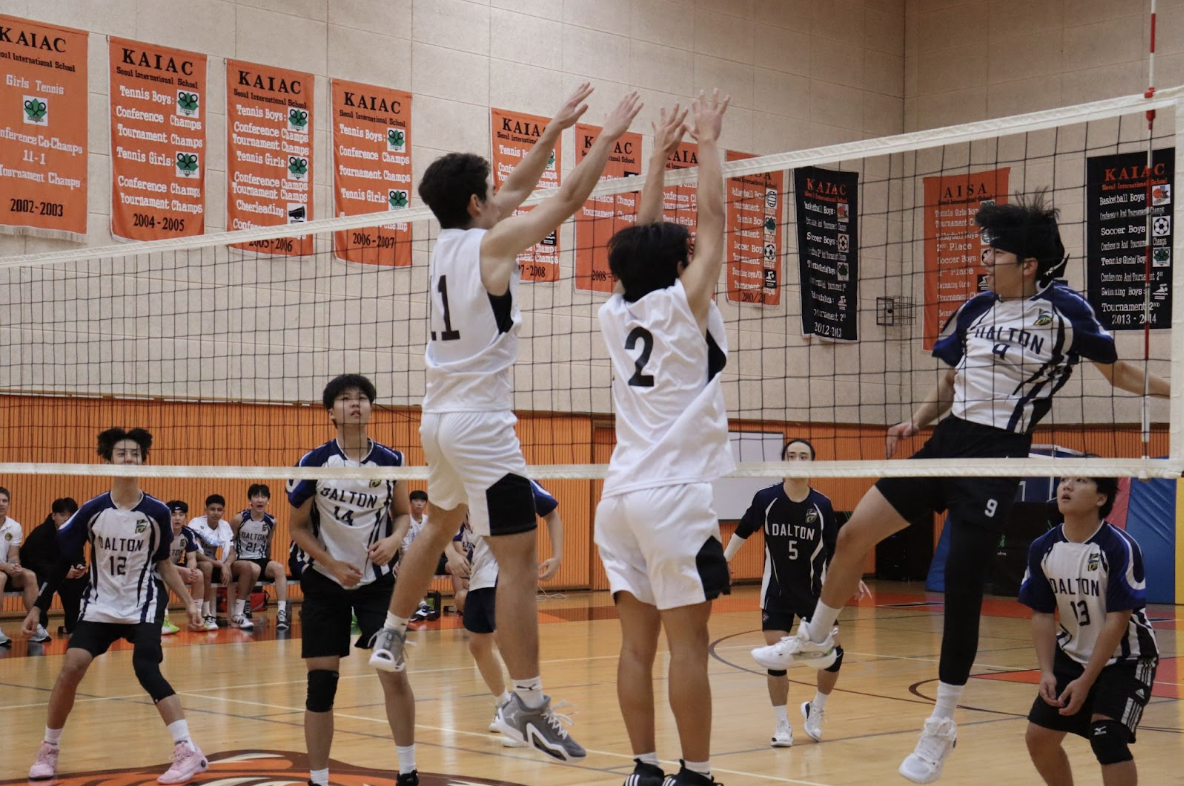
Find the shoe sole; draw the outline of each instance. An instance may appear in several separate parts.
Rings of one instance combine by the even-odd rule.
[[[792,747],[792,740],[788,741],[777,741],[775,740],[771,742],[771,747],[776,748],[787,748]]]
[[[511,726],[500,719],[496,723],[502,736],[502,743],[504,747],[533,747],[558,761],[570,761],[582,759],[586,756],[575,756],[569,753],[564,749],[553,749],[547,745],[545,739],[536,733],[529,734],[532,739],[528,739]]]
[[[28,776],[28,780],[40,782],[52,780],[56,778],[56,772],[48,775],[39,775],[35,776],[31,774]]]
[[[397,663],[392,659],[388,659],[377,654],[372,654],[369,660],[369,665],[380,671],[391,672],[401,672],[405,670],[405,661],[402,665]]]
[[[164,776],[158,777],[157,782],[164,784],[182,784],[188,782],[198,775],[205,772],[209,769],[209,763],[207,758],[203,758],[199,768],[187,777],[180,780],[171,780],[167,781],[163,780]]]

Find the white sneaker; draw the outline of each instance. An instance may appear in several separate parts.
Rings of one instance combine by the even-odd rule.
[[[219,627],[215,616],[211,615],[206,615],[203,620],[204,624],[204,629],[207,631],[217,631]]]
[[[936,781],[941,775],[945,759],[956,745],[956,725],[952,718],[930,718],[926,720],[921,736],[914,751],[901,764],[898,771],[905,778],[916,783],[926,784]]]
[[[39,624],[36,629],[34,634],[30,638],[31,641],[41,643],[46,643],[51,641],[51,636],[42,625]]]
[[[821,741],[822,731],[822,726],[825,714],[825,710],[817,710],[813,707],[812,702],[806,701],[801,706],[801,710],[804,720],[804,730],[809,737],[816,742]]]
[[[775,748],[784,748],[791,747],[793,743],[793,737],[792,728],[788,720],[782,721],[779,720],[771,741],[771,746]]]
[[[498,705],[493,719],[489,725],[489,731],[499,735],[503,746],[508,747],[525,747],[529,744],[525,742],[520,742],[507,735],[502,732],[504,722],[503,709],[508,701]]]
[[[12,643],[12,639],[2,632],[0,630],[0,647],[10,647]]]
[[[767,669],[785,669],[792,666],[803,665],[820,670],[830,667],[837,658],[834,641],[835,630],[831,631],[823,642],[817,644],[809,639],[803,622],[794,635],[785,637],[775,644],[757,648],[751,651],[752,656],[757,663]]]
[[[230,622],[230,626],[246,630],[254,629],[254,623],[244,615],[240,614],[231,617]]]

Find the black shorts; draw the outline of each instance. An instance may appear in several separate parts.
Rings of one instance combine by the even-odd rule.
[[[394,584],[394,577],[389,573],[370,583],[354,589],[345,589],[313,567],[303,572],[301,583],[304,598],[301,608],[302,634],[302,658],[334,656],[347,657],[350,652],[351,613],[356,615],[361,633],[354,646],[369,650],[372,637],[384,626]]]
[[[67,645],[67,649],[76,648],[81,649],[96,657],[105,653],[114,642],[123,639],[133,644],[136,653],[153,657],[156,663],[162,662],[163,656],[161,645],[163,614],[158,614],[158,619],[152,622],[126,624],[79,621],[76,625]]]
[[[241,558],[236,560],[236,562],[248,562],[257,565],[260,569],[260,579],[266,578],[266,571],[268,566],[272,560],[268,557],[264,557],[262,558]]]
[[[952,522],[991,528],[1002,528],[1013,503],[1019,482],[1017,477],[960,477],[949,478],[927,477],[896,477],[881,479],[874,485],[900,515],[911,522],[922,516],[948,510]],[[940,421],[929,441],[909,459],[974,458],[1026,458],[1029,454],[1032,437],[967,421],[951,416]]]
[[[211,582],[224,585],[230,582],[231,577],[225,574],[224,576],[223,563],[219,561],[212,561],[211,578]]]
[[[464,605],[463,624],[464,628],[472,633],[483,634],[490,634],[496,632],[496,586],[469,591],[466,597]]]
[[[1152,658],[1108,665],[1100,672],[1080,710],[1072,716],[1060,715],[1059,708],[1049,705],[1038,695],[1035,700],[1028,716],[1029,722],[1042,727],[1089,737],[1092,715],[1098,714],[1120,722],[1131,732],[1131,742],[1135,742],[1135,733],[1151,693],[1158,661]],[[1084,672],[1084,667],[1056,648],[1053,669],[1058,697],[1066,686]]]
[[[762,609],[762,631],[784,631],[792,634],[797,629],[794,625],[795,614],[800,621],[808,621],[812,616],[814,609],[806,610],[802,609],[792,610],[773,607]]]

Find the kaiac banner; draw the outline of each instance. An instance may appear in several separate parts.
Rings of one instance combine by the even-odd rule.
[[[923,347],[930,350],[950,315],[963,303],[985,288],[985,272],[981,261],[982,245],[974,216],[984,203],[992,202],[1005,203],[1008,195],[1010,168],[1004,168],[960,175],[924,178],[924,304]]]
[[[495,190],[501,187],[514,169],[533,148],[550,118],[491,108],[492,150],[493,177]],[[559,244],[557,231],[517,257],[522,281],[557,281],[559,277]],[[558,143],[536,188],[542,189],[559,187],[561,181],[561,150]],[[515,216],[531,209],[519,208]]]
[[[803,334],[812,334],[835,340],[854,341],[858,339],[858,173],[826,170],[812,166],[794,170]]]
[[[410,130],[412,97],[408,92],[336,79],[332,79],[332,131],[335,215],[342,216],[364,214],[383,210],[398,211],[408,208],[412,182]],[[402,267],[411,265],[411,229],[408,223],[390,223],[334,233],[335,256],[344,261]]]
[[[608,264],[608,242],[615,233],[634,224],[638,207],[639,193],[629,192],[591,198],[575,215],[575,286],[577,290],[611,292],[615,283]],[[641,134],[629,132],[616,141],[600,180],[637,176],[641,173]],[[600,127],[577,123],[575,130],[577,165],[582,161],[602,131]]]
[[[136,241],[199,235],[204,232],[206,137],[207,56],[113,37],[109,40],[111,155],[112,181],[111,230],[114,237]]]
[[[0,189],[4,190],[0,206],[0,230],[80,240],[87,232],[88,113],[87,32],[0,15],[0,70],[5,74],[0,90]]]
[[[732,178],[726,181],[727,227],[727,299],[732,302],[774,306],[779,304],[782,260],[781,249],[784,208],[781,199],[784,192],[784,172],[778,171]],[[755,157],[750,154],[727,150],[726,161],[734,161]]]
[[[311,74],[227,59],[227,205],[229,230],[303,223],[312,218],[312,140],[314,109],[314,78]],[[313,238],[309,235],[238,244],[234,247],[275,255],[305,255],[313,252]]]

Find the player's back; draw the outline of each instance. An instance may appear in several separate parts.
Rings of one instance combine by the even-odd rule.
[[[501,411],[512,409],[512,367],[518,356],[517,332],[522,319],[515,299],[520,276],[516,268],[506,293],[501,296],[491,296],[481,281],[480,248],[486,229],[446,229],[441,231],[432,254],[430,289],[431,304],[429,343],[425,354],[426,384],[423,412]]]
[[[616,375],[613,383],[617,440],[603,492],[604,496],[651,487],[714,480],[735,468],[728,441],[728,423],[719,376],[726,362],[727,344],[723,320],[714,304],[710,304],[706,332],[699,326],[680,280],[670,287],[656,290],[631,303],[617,293],[600,308],[599,319]]]

